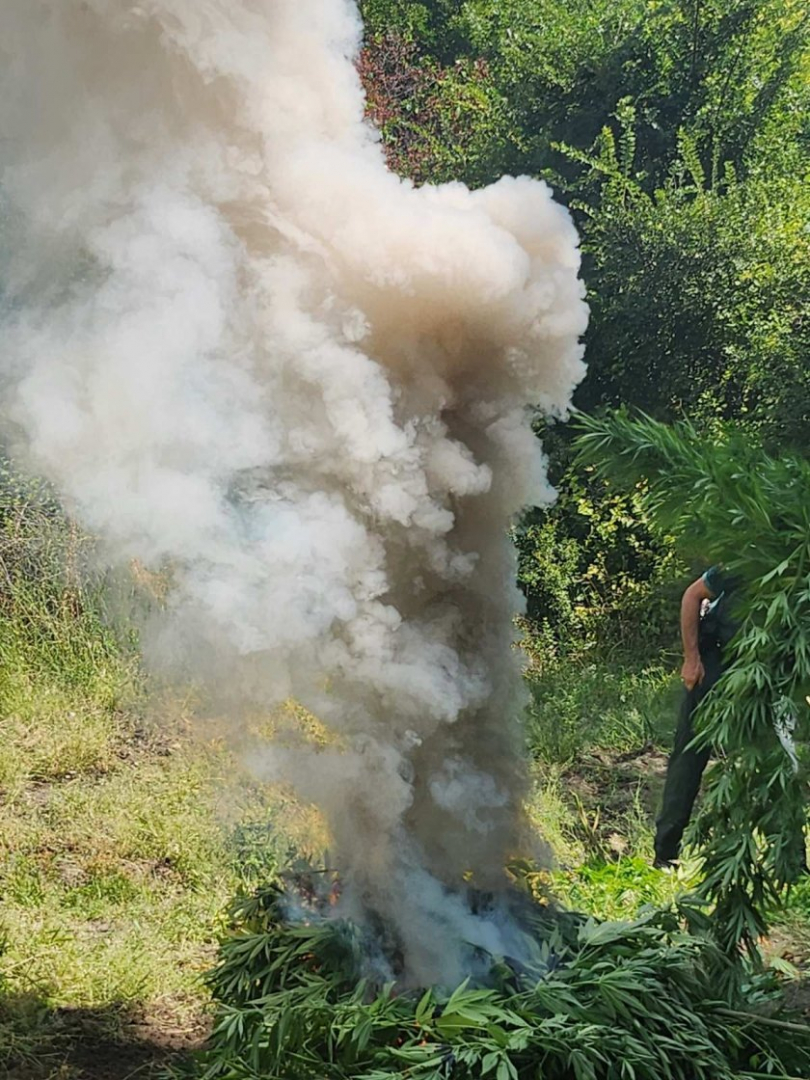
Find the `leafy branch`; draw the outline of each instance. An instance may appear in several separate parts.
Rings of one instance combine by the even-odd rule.
[[[711,773],[692,837],[701,844],[704,875],[700,893],[714,904],[713,934],[730,960],[738,957],[740,945],[756,957],[758,941],[766,931],[768,910],[797,875],[803,861],[804,793],[774,728],[780,719],[798,723],[798,735],[807,729],[807,695],[810,690],[810,465],[798,455],[773,458],[741,434],[726,430],[709,441],[685,420],[668,427],[644,415],[633,417],[623,410],[610,415],[579,418],[579,463],[625,485],[646,478],[645,505],[659,527],[676,536],[689,554],[722,564],[742,581],[739,613],[742,625],[728,648],[729,669],[697,712],[696,725],[700,742],[720,750],[721,758]]]

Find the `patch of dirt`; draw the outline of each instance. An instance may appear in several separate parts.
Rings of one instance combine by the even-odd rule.
[[[596,750],[583,755],[563,773],[564,787],[574,803],[584,829],[592,842],[600,840],[608,852],[619,855],[624,853],[623,836],[629,819],[640,812],[652,822],[659,805],[669,756],[651,744],[634,751],[619,754],[604,750]]]
[[[169,1048],[144,1042],[118,1043],[96,1042],[85,1047],[77,1046],[60,1065],[58,1071],[47,1076],[46,1080],[152,1080],[156,1080],[175,1055]]]
[[[88,1032],[74,1042],[62,1066],[67,1067],[69,1080],[136,1080],[146,1080],[156,1076],[173,1059],[181,1058],[201,1047],[207,1034],[204,1026],[185,1029],[170,1025],[165,1028],[157,1016],[126,1024],[115,1040],[94,1038]]]
[[[27,1052],[24,1061],[4,1072],[0,1063],[0,1075],[5,1080],[156,1080],[171,1061],[180,1061],[202,1046],[210,1031],[208,1020],[201,1015],[180,1022],[177,1010],[170,1005],[163,1008],[152,1006],[125,1012],[113,1006],[105,1009],[61,1009],[50,1015],[43,1029],[41,1052]]]
[[[808,942],[808,929],[807,924],[788,913],[784,921],[779,921],[772,925],[766,938],[759,943],[767,960],[775,958],[786,961],[798,971],[802,979],[810,980],[810,942]],[[808,982],[808,993],[810,993],[810,982]]]
[[[802,1017],[806,1022],[810,1023],[810,977],[805,973],[802,977],[785,983],[784,994],[786,1008],[791,1012]]]
[[[116,757],[125,764],[136,764],[143,759],[157,757],[166,758],[181,749],[181,745],[177,740],[177,733],[172,730],[162,730],[157,725],[146,726],[129,723],[125,717],[120,723],[122,738],[115,748]]]

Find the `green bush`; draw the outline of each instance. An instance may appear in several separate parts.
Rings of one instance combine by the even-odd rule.
[[[572,909],[596,913],[600,919],[612,920],[635,919],[647,907],[666,907],[672,891],[672,880],[654,869],[649,861],[636,856],[612,861],[593,859],[573,871],[561,871],[552,875],[552,886]]]
[[[595,479],[592,474],[569,467],[559,483],[559,499],[551,509],[529,511],[513,531],[518,553],[519,583],[526,596],[529,631],[527,645],[538,667],[558,656],[607,659],[632,655],[636,662],[657,659],[662,648],[671,647],[678,637],[678,600],[685,573],[671,540],[652,529],[642,507],[642,489],[624,494]]]
[[[646,192],[632,160],[624,161],[611,128],[605,131],[592,173],[602,184],[598,205],[588,212],[583,227],[592,314],[587,353],[591,372],[577,399],[585,409],[607,402],[633,404],[658,417],[691,416],[703,433],[711,433],[719,421],[735,419],[772,446],[807,446],[810,421],[810,375],[807,364],[810,332],[805,306],[810,292],[810,237],[806,228],[810,207],[807,156],[780,151],[739,181],[730,168],[712,187],[704,174],[696,147],[685,135],[670,178],[651,195]],[[624,118],[624,135],[630,138],[633,115]]]

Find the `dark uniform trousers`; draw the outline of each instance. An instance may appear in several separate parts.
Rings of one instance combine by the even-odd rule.
[[[695,736],[693,717],[696,709],[723,674],[724,668],[721,645],[714,641],[701,641],[699,648],[705,674],[702,682],[684,693],[673,749],[668,766],[660,814],[656,821],[655,854],[657,863],[668,863],[678,858],[683,834],[688,824],[704,771],[711,755],[711,748],[696,749],[689,746]],[[807,873],[804,832],[800,830],[795,839],[797,874]]]
[[[693,688],[684,692],[673,749],[668,765],[660,815],[656,822],[655,853],[657,862],[666,863],[678,858],[683,834],[689,821],[704,771],[711,754],[710,748],[696,749],[688,745],[694,740],[693,716],[696,709],[719,679],[724,671],[721,648],[717,642],[701,642],[699,648],[705,674],[703,680]]]

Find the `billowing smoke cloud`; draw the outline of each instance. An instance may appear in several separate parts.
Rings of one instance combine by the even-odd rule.
[[[375,134],[363,121],[364,100],[352,62],[361,37],[357,10],[346,0],[4,0],[0,44],[0,148],[2,216],[2,405],[6,436],[24,439],[31,464],[54,481],[75,514],[104,540],[112,558],[172,567],[173,591],[150,650],[179,671],[201,677],[235,705],[267,708],[291,695],[313,710],[337,736],[328,749],[267,747],[264,774],[288,780],[327,814],[350,913],[373,909],[397,928],[413,980],[453,979],[458,973],[455,943],[466,939],[499,949],[501,932],[473,916],[446,892],[471,868],[484,886],[497,885],[506,856],[520,847],[524,777],[516,726],[521,683],[511,648],[513,614],[519,604],[506,525],[517,509],[550,498],[541,452],[528,426],[529,405],[562,416],[583,370],[579,338],[587,324],[574,227],[542,183],[510,177],[475,193],[458,184],[417,189],[387,172]]]

